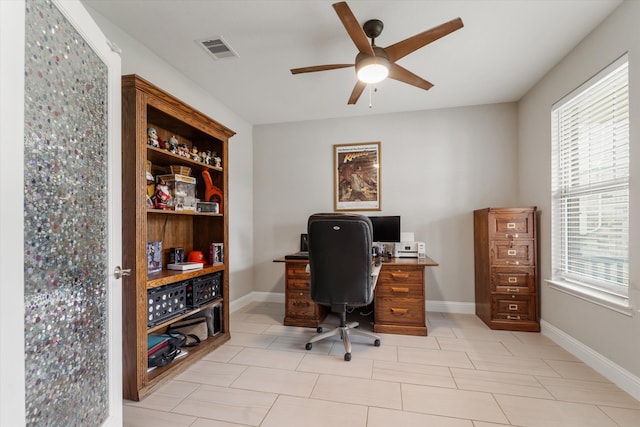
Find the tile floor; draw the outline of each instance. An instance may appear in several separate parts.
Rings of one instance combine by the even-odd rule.
[[[253,303],[231,314],[231,340],[196,363],[185,372],[140,402],[124,401],[124,425],[134,427],[190,426],[195,427],[236,427],[241,426],[286,427],[342,426],[355,427],[410,427],[414,426],[453,427],[539,426],[577,427],[640,426],[640,403],[541,334],[490,330],[474,315],[428,313],[428,337],[419,337],[382,334],[382,347],[375,347],[363,338],[354,336],[351,362],[343,361],[344,348],[339,339],[315,343],[311,352],[304,349],[305,341],[315,330],[283,326],[284,304]],[[360,326],[371,329],[365,317]]]

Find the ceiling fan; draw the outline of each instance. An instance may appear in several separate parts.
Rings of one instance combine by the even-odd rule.
[[[417,87],[426,90],[430,89],[433,84],[395,63],[396,61],[434,41],[443,37],[463,27],[463,21],[459,18],[452,20],[384,48],[375,45],[375,38],[381,34],[383,27],[382,21],[375,19],[366,21],[361,28],[357,20],[346,2],[333,3],[333,7],[359,52],[355,59],[355,64],[330,64],[290,69],[292,74],[296,74],[330,70],[351,67],[355,66],[358,79],[347,104],[355,104],[368,83],[377,83],[388,77]],[[366,38],[371,38],[371,44]]]

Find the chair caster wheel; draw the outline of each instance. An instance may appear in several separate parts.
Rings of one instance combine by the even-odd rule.
[[[323,332],[323,328],[319,326],[319,327],[316,328],[317,333],[321,333]]]
[[[379,339],[376,339],[374,342],[374,346],[379,347],[380,347],[381,343]]]
[[[345,361],[350,361],[351,359],[351,353],[345,353],[344,358]]]
[[[311,343],[307,343],[305,346],[306,351],[307,350],[311,350],[312,349],[312,345]]]

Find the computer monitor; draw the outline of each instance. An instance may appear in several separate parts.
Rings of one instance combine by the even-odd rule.
[[[383,243],[392,242],[400,242],[401,236],[400,216],[370,216],[369,219],[371,220],[373,228],[373,242]]]

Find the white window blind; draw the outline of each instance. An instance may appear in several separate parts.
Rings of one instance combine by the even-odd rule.
[[[628,253],[629,195],[629,112],[628,89],[628,61],[625,55],[557,104],[552,108],[552,265],[554,280],[560,280],[627,297],[629,281]]]

